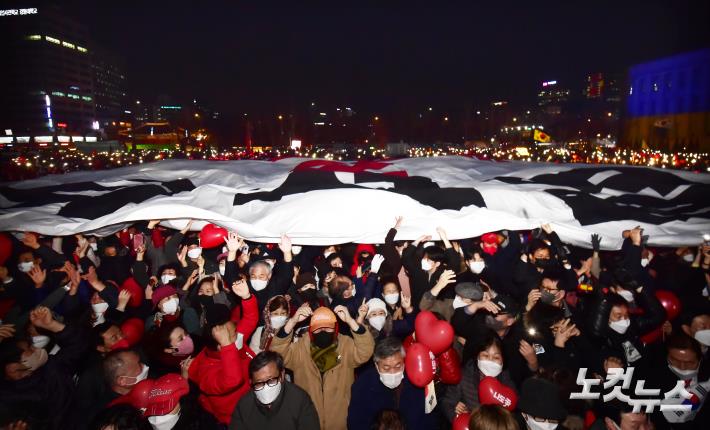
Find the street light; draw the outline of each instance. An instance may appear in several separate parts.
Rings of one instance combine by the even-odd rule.
[[[282,120],[283,118],[283,116],[282,115],[278,115],[278,120]]]

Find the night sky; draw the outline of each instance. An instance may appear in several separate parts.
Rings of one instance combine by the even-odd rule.
[[[71,0],[62,2],[66,11],[86,24],[97,41],[125,57],[131,93],[144,97],[170,93],[179,100],[197,98],[232,116],[239,112],[271,112],[302,109],[313,100],[321,106],[351,105],[362,110],[385,112],[427,105],[454,108],[488,103],[493,99],[505,99],[521,103],[533,102],[540,81],[554,78],[562,83],[572,80],[580,87],[586,73],[593,71],[623,72],[635,63],[710,45],[710,1],[615,1],[373,2],[349,2],[349,7],[334,5],[341,2],[270,2],[198,1],[97,2],[93,0]]]

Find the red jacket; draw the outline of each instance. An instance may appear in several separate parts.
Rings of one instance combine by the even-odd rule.
[[[258,321],[258,313],[256,299],[253,295],[249,300],[242,301],[243,317],[237,324],[237,332],[244,336],[244,347],[238,351],[235,344],[223,347],[217,352],[206,347],[199,353],[190,366],[188,373],[189,379],[198,385],[200,392],[198,399],[199,404],[219,421],[224,424],[229,424],[233,411],[241,397],[250,390],[248,367],[250,362],[254,355],[250,348],[246,345],[249,337],[254,330]]]

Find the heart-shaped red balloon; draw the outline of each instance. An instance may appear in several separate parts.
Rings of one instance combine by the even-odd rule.
[[[515,408],[518,400],[516,392],[511,388],[501,383],[495,378],[487,376],[480,380],[478,391],[479,401],[483,405],[487,404],[500,405],[512,412]]]
[[[433,380],[436,367],[436,362],[428,347],[420,343],[412,343],[406,352],[405,367],[407,375],[412,384],[418,387],[425,387]]]
[[[682,306],[677,296],[673,292],[659,289],[654,292],[656,297],[664,308],[666,312],[668,321],[672,321],[680,314]]]
[[[227,237],[228,233],[226,229],[210,223],[204,226],[199,235],[200,243],[201,248],[213,248],[224,244],[224,238]]]
[[[454,335],[454,331],[451,325],[446,321],[438,320],[432,312],[428,311],[421,311],[417,316],[415,322],[415,327],[416,341],[425,344],[436,356],[449,349],[453,341]]]
[[[452,423],[452,430],[469,430],[470,413],[464,413],[456,416],[456,417]]]
[[[436,357],[439,370],[439,378],[442,383],[454,385],[459,383],[462,377],[461,370],[461,363],[457,352],[456,352],[453,347]]]

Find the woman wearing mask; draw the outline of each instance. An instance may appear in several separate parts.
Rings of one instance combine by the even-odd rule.
[[[478,397],[478,386],[481,380],[486,376],[495,378],[501,383],[515,390],[514,384],[508,372],[503,370],[504,366],[503,350],[501,341],[495,336],[491,335],[482,341],[476,353],[477,360],[469,360],[464,369],[461,382],[454,386],[449,386],[442,400],[442,410],[449,421],[453,421],[458,414],[469,413],[480,405]]]
[[[151,334],[150,341],[146,343],[147,351],[151,358],[151,362],[159,374],[174,372],[179,372],[181,362],[191,357],[196,350],[199,351],[200,338],[191,336],[180,322],[170,322],[162,325]]]
[[[177,289],[171,285],[164,285],[159,287],[153,292],[150,299],[156,311],[156,312],[147,319],[145,328],[147,332],[154,327],[159,327],[165,322],[174,322],[178,321],[192,334],[199,334],[200,328],[198,317],[195,311],[186,301],[179,298]]]
[[[394,311],[398,313],[396,320],[394,314],[390,311],[390,307],[382,300],[378,298],[371,299],[365,303],[359,308],[357,323],[365,325],[372,335],[375,340],[392,335],[402,339],[411,334],[414,329],[415,314],[409,297],[401,296],[401,305]]]
[[[290,316],[290,304],[283,295],[273,296],[268,302],[263,312],[264,325],[257,328],[251,338],[249,346],[253,350],[255,354],[268,349],[274,336],[285,324]]]

